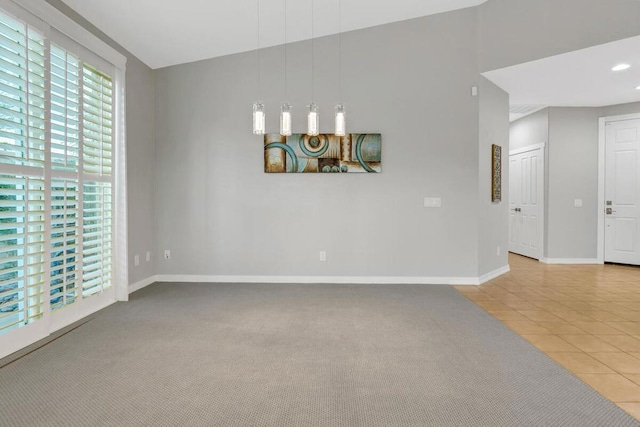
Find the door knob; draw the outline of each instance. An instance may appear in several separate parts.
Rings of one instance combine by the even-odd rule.
[[[611,215],[616,212],[611,209],[613,208],[606,208],[606,213],[607,215]]]

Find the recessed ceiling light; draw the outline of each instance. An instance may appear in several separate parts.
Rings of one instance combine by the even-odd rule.
[[[622,63],[617,65],[612,68],[612,71],[623,71],[629,69],[631,66],[628,64]]]
[[[640,90],[640,85],[635,88],[638,90]]]

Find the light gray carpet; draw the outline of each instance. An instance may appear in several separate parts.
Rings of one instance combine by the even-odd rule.
[[[114,305],[83,325],[46,346],[0,369],[0,426],[192,425],[227,426],[636,426],[640,424],[450,287],[392,285],[328,285],[156,284],[134,294],[130,302]]]

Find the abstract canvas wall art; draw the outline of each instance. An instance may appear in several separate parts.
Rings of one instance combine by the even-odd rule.
[[[265,134],[264,139],[264,173],[381,173],[381,134],[364,134],[352,133],[340,138],[332,134],[322,134],[315,136],[311,136],[304,134],[293,134],[287,137],[276,134]]]
[[[502,172],[502,165],[501,146],[493,144],[492,145],[492,202],[501,202],[502,184],[501,180]]]

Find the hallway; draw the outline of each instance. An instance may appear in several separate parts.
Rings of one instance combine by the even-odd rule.
[[[614,265],[546,265],[522,256],[509,254],[511,272],[478,287],[457,286],[456,289],[599,392],[635,417],[640,420],[640,268]]]

